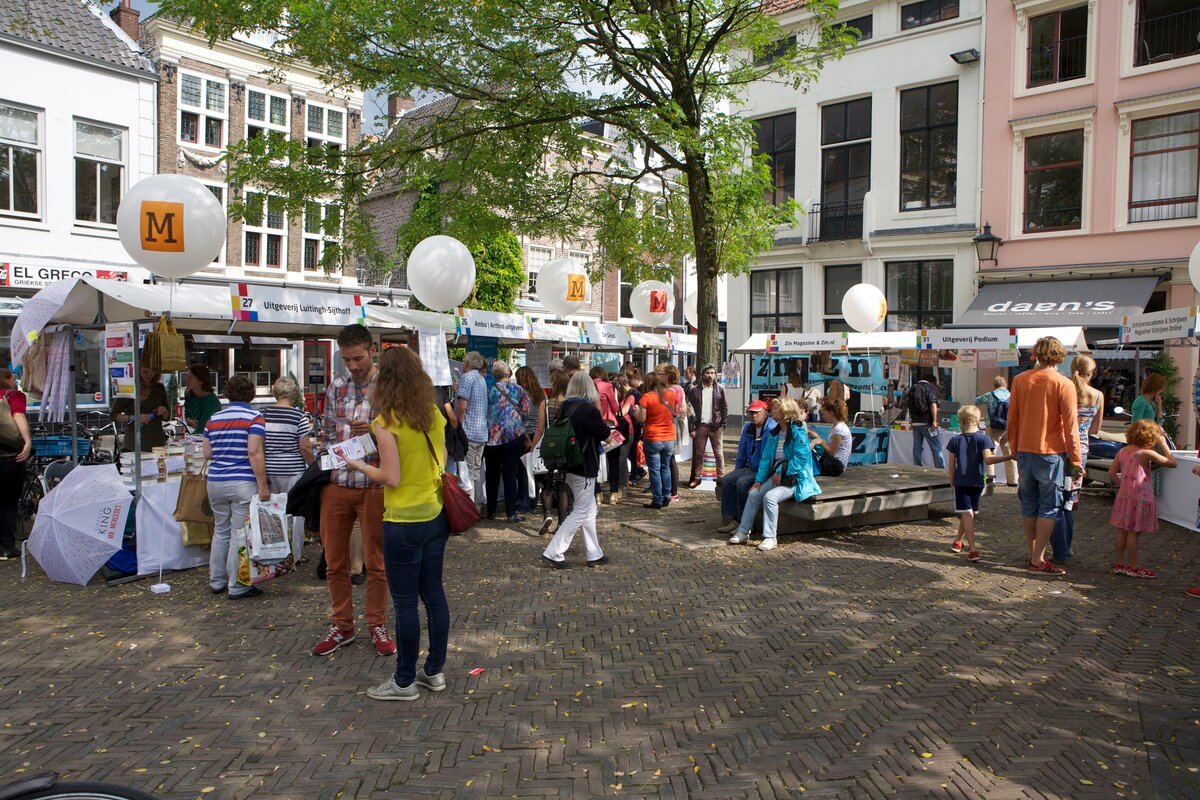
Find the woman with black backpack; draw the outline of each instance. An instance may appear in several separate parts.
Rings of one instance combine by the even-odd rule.
[[[558,418],[569,420],[580,457],[577,464],[565,466],[566,483],[574,495],[575,505],[542,554],[543,561],[558,570],[570,567],[564,557],[576,532],[582,527],[588,567],[608,563],[598,540],[596,525],[597,508],[595,490],[599,469],[600,445],[610,437],[611,429],[602,417],[600,410],[600,398],[594,382],[587,373],[578,372],[571,377]]]

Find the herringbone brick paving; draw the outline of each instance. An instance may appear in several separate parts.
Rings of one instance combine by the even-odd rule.
[[[1199,602],[1181,593],[1188,581],[1200,581],[1200,536],[1171,527],[1144,541],[1145,562],[1160,568],[1161,580],[1139,581],[1106,575],[1111,545],[1107,501],[1088,498],[1080,512],[1076,557],[1065,580],[1026,577],[1014,494],[986,498],[980,537],[986,561],[974,566],[949,552],[950,519],[814,537],[790,537],[772,554],[744,548],[685,550],[620,525],[649,514],[634,493],[617,509],[604,508],[602,540],[613,563],[600,569],[545,570],[537,562],[544,540],[507,527],[488,527],[449,544],[447,584],[453,617],[447,691],[409,704],[372,702],[363,692],[395,668],[363,639],[325,660],[307,654],[326,626],[326,594],[310,570],[278,580],[262,600],[234,603],[208,595],[204,569],[171,576],[172,594],[154,597],[143,583],[80,589],[48,583],[36,568],[21,582],[12,563],[0,570],[6,600],[0,614],[0,776],[7,780],[44,769],[141,786],[173,798],[505,797],[792,798],[1167,798],[1200,796]],[[713,497],[696,493],[662,514],[702,538],[717,520]]]

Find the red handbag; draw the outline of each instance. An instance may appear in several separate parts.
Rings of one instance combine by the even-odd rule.
[[[480,521],[481,517],[479,510],[474,501],[461,487],[456,477],[442,471],[441,482],[443,504],[450,534],[463,534]],[[437,458],[429,436],[425,433],[427,444],[436,467],[440,470],[441,465]]]

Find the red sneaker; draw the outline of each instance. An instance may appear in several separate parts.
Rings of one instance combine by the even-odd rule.
[[[962,540],[958,540],[956,539],[951,545],[950,549],[955,553],[961,553],[963,549],[964,545]]]
[[[355,632],[352,630],[346,631],[332,625],[326,637],[320,641],[313,647],[312,654],[318,656],[326,656],[331,654],[343,646],[344,646],[355,640]]]
[[[397,648],[385,625],[379,625],[370,628],[370,632],[377,654],[381,656],[386,656],[395,655]]]
[[[971,562],[976,562],[980,561],[980,554],[978,550],[971,550],[968,554],[968,560]]]
[[[1126,574],[1131,577],[1149,579],[1157,579],[1157,573],[1153,570],[1143,566],[1128,566],[1126,569]]]
[[[1127,575],[1127,568],[1124,564],[1114,563],[1112,566],[1112,573],[1118,575]]]
[[[1061,576],[1066,574],[1066,570],[1047,561],[1039,565],[1030,562],[1026,569],[1028,573],[1035,574],[1055,576]]]
[[[1200,585],[1189,587],[1185,590],[1186,595],[1193,597],[1200,598]]]

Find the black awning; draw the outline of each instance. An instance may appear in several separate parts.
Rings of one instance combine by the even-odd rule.
[[[1101,278],[1031,282],[997,283],[984,285],[963,316],[955,323],[955,327],[994,327],[1119,326],[1124,316],[1142,313],[1160,279],[1155,276],[1120,278]]]

